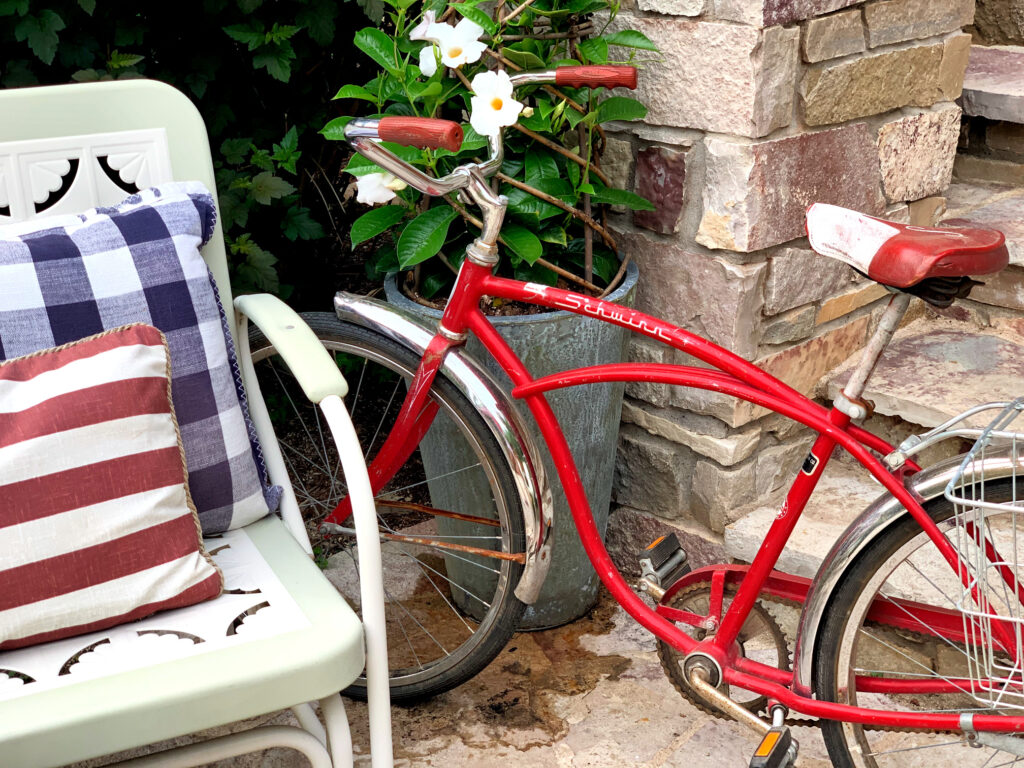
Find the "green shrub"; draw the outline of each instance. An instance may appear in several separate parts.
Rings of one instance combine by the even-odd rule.
[[[301,242],[322,238],[329,218],[340,214],[340,199],[333,189],[346,156],[316,134],[323,124],[341,112],[330,100],[338,83],[360,67],[352,59],[353,17],[363,16],[358,4],[339,0],[214,0],[168,3],[113,0],[0,0],[0,83],[5,87],[138,77],[156,78],[180,88],[195,102],[206,121],[214,154],[223,226],[230,250],[236,291],[268,290],[288,295],[291,282],[299,281],[309,248]],[[280,276],[276,255],[289,256]],[[368,11],[379,14],[380,9],[364,4]],[[327,226],[332,232],[348,230]]]

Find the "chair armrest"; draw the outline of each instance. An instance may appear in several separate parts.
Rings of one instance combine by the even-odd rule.
[[[271,294],[254,294],[237,297],[234,301],[235,309],[254,323],[264,334],[287,364],[309,400],[318,404],[331,395],[345,396],[348,391],[347,383],[329,352],[325,349],[314,333],[300,316],[281,300]]]

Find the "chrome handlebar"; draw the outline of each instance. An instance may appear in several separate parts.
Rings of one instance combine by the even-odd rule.
[[[422,193],[432,196],[442,196],[468,187],[474,172],[486,178],[493,176],[500,168],[504,159],[502,136],[500,132],[496,135],[488,136],[489,156],[485,161],[477,163],[473,162],[461,165],[442,178],[431,177],[403,160],[380,144],[381,140],[377,132],[377,120],[358,118],[349,122],[344,129],[345,137],[359,154],[405,182]],[[556,69],[544,69],[519,72],[509,76],[514,88],[534,85],[555,83],[557,75]]]

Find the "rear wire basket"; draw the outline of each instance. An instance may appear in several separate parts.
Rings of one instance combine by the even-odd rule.
[[[955,505],[955,525],[948,535],[960,554],[960,594],[956,606],[962,614],[964,636],[962,645],[973,697],[984,706],[1024,710],[1024,493],[1018,494],[1017,481],[1024,455],[1024,397],[1001,405],[999,415],[989,423],[966,456],[945,489],[945,497]],[[1009,499],[1003,489],[1008,482],[1010,490]],[[998,493],[993,490],[997,481],[1000,489]]]

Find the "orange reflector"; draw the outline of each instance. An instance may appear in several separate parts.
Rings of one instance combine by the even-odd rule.
[[[769,755],[781,736],[781,733],[776,731],[769,731],[764,737],[761,743],[755,753],[755,757],[765,757]]]
[[[645,548],[650,551],[663,541],[664,541],[667,536],[661,536]]]

